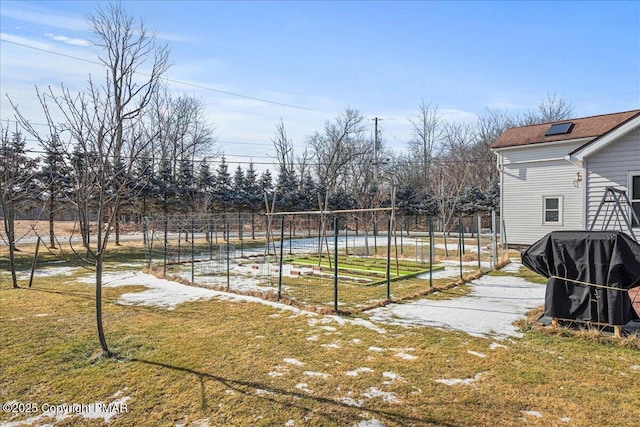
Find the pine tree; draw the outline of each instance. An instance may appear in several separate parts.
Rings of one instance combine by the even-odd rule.
[[[0,152],[0,199],[5,233],[9,250],[9,267],[12,279],[12,287],[18,288],[15,260],[15,225],[16,215],[21,208],[26,208],[37,187],[35,180],[37,160],[28,156],[26,152],[26,140],[20,132],[16,130],[9,136],[8,128],[2,129]]]
[[[197,197],[201,206],[202,212],[206,213],[210,206],[212,194],[213,180],[209,164],[205,158],[200,163],[196,180],[197,193]]]
[[[63,156],[63,147],[58,135],[52,135],[50,141],[45,147],[45,155],[43,159],[43,165],[39,177],[39,181],[42,186],[42,191],[47,197],[50,248],[56,248],[56,241],[54,227],[55,215],[58,209],[58,205],[62,204],[71,191],[70,184],[69,170]]]
[[[228,165],[224,156],[223,156],[217,169],[214,181],[213,202],[217,210],[221,212],[226,212],[232,207],[233,199],[231,192],[232,188],[232,184],[231,177],[228,171]]]

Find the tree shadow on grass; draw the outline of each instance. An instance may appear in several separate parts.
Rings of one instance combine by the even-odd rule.
[[[361,413],[367,412],[379,417],[381,422],[386,421],[395,423],[399,425],[434,425],[448,427],[455,427],[450,424],[444,424],[440,421],[402,414],[394,411],[375,409],[370,407],[350,405],[346,403],[324,397],[294,392],[257,382],[230,379],[212,374],[174,365],[167,363],[136,358],[127,358],[126,361],[141,363],[168,369],[192,375],[198,378],[200,386],[200,394],[201,408],[204,410],[208,408],[207,398],[205,390],[205,382],[209,380],[217,382],[241,394],[269,401],[273,404],[282,406],[286,408],[299,410],[324,416],[336,424],[344,424],[347,418],[350,422],[357,423],[363,420]],[[326,405],[319,411],[312,403]],[[265,394],[257,394],[256,390],[264,390]],[[279,397],[292,399],[291,400],[279,399]],[[333,407],[336,411],[329,409]],[[306,400],[309,404],[305,405]]]

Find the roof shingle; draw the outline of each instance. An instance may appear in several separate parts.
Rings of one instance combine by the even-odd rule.
[[[495,149],[544,143],[585,138],[596,138],[612,130],[627,121],[640,114],[640,110],[634,110],[630,111],[580,118],[512,128],[508,129],[492,144],[491,148]],[[570,133],[550,136],[544,136],[551,125],[555,123],[565,123],[572,122],[574,126]]]

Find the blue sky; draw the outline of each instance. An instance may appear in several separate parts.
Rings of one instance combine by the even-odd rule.
[[[552,92],[571,102],[578,117],[640,108],[640,2],[549,2],[522,2],[352,1],[314,2],[124,1],[125,9],[139,17],[170,46],[173,65],[168,74],[173,90],[202,99],[222,149],[230,161],[268,163],[276,125],[281,119],[298,150],[305,145],[306,138],[343,112],[346,106],[358,109],[369,118],[379,117],[385,142],[399,152],[411,135],[408,118],[417,113],[421,101],[436,105],[446,120],[472,120],[487,108],[516,113],[532,108]],[[33,87],[58,87],[61,81],[71,89],[82,90],[90,73],[95,76],[102,72],[97,65],[72,58],[97,59],[98,51],[86,41],[92,39],[84,18],[98,2],[32,1],[26,2],[1,0],[0,7],[0,79],[2,96],[0,117],[4,123],[13,116],[5,94],[9,95],[32,120],[42,122]]]

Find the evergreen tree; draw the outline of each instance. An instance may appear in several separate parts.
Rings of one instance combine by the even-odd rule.
[[[245,176],[243,170],[239,164],[234,174],[233,179],[233,205],[238,212],[242,211],[247,209],[248,205],[247,196],[245,192]]]
[[[176,194],[178,206],[185,212],[194,212],[196,194],[194,170],[193,169],[193,162],[188,157],[183,157],[180,161],[179,175],[178,177],[176,189]]]
[[[50,248],[56,248],[56,243],[54,227],[55,216],[58,210],[58,206],[61,206],[70,194],[70,180],[68,168],[63,156],[63,147],[58,135],[52,135],[50,140],[45,147],[45,155],[43,159],[43,165],[38,180],[41,184],[42,193],[46,195],[47,199],[49,227]]]
[[[278,177],[276,203],[279,209],[285,211],[290,211],[299,210],[302,202],[299,191],[299,187],[295,173],[282,169]]]
[[[487,196],[479,190],[478,186],[472,185],[463,190],[456,201],[456,205],[455,208],[458,215],[470,215],[489,210],[491,203]]]
[[[163,159],[161,163],[159,172],[155,180],[154,186],[156,203],[157,203],[162,211],[166,216],[176,203],[176,189],[175,180],[172,171],[171,159]]]
[[[213,201],[215,207],[218,211],[225,212],[229,210],[232,207],[233,199],[231,192],[232,188],[232,183],[231,176],[228,171],[228,165],[224,156],[223,156],[217,169],[214,181]]]
[[[16,130],[10,137],[7,128],[1,131],[0,162],[0,201],[7,243],[9,247],[9,267],[12,279],[12,284],[14,288],[18,287],[17,281],[15,259],[15,225],[16,215],[22,208],[26,208],[37,188],[35,180],[37,160],[28,156],[26,152],[26,140],[20,132]]]
[[[205,158],[200,162],[196,181],[197,193],[197,197],[201,205],[201,210],[206,213],[210,207],[213,185],[213,179],[209,164]]]
[[[264,205],[264,197],[261,190],[253,163],[250,163],[249,167],[245,174],[244,181],[244,192],[246,199],[247,207],[251,213],[251,221],[252,239],[255,239],[255,214],[261,211],[261,209]]]
[[[142,156],[137,162],[134,172],[134,176],[130,183],[130,192],[133,196],[134,206],[137,212],[139,212],[141,219],[147,216],[149,201],[153,199],[155,191],[154,184],[154,178],[153,169],[151,163],[151,158],[148,156]]]
[[[301,186],[301,201],[300,210],[316,210],[318,207],[318,201],[317,197],[318,191],[318,187],[316,183],[313,179],[310,173],[307,173],[302,181]]]
[[[345,189],[339,186],[334,193],[329,197],[329,209],[334,210],[340,210],[355,209],[357,204],[354,197]]]

